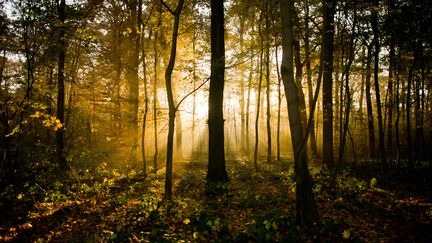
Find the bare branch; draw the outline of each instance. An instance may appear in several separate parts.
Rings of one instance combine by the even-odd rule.
[[[162,0],[161,1],[161,2],[167,9],[172,15],[175,15],[175,12],[171,10],[171,8]]]
[[[176,106],[175,109],[175,111],[177,111],[182,102],[188,97],[192,94],[198,90],[207,83],[210,79],[210,77],[208,78],[201,84],[197,87],[182,98]]]

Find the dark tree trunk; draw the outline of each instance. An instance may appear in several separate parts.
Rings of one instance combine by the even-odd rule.
[[[395,49],[394,38],[390,36],[390,44],[389,49],[390,47],[389,56],[389,66],[388,89],[388,97],[387,108],[388,112],[387,135],[387,149],[388,153],[392,154],[393,144],[393,123],[394,117],[393,110],[395,106],[393,89],[394,87],[394,76],[395,62],[394,64],[395,56]],[[393,1],[388,1],[388,4],[389,12],[393,11]]]
[[[336,0],[323,0],[323,23],[322,38],[323,66],[323,92],[322,96],[323,104],[323,162],[327,167],[332,168],[334,165],[333,138],[333,112],[332,81],[333,68],[334,30],[334,16],[336,4]]]
[[[281,77],[279,68],[278,55],[278,45],[276,45],[275,51],[276,67],[278,82],[278,101],[277,120],[277,132],[276,136],[277,150],[277,161],[281,161],[280,150],[280,139],[281,111],[282,98],[281,91]]]
[[[147,171],[146,150],[145,141],[147,121],[148,111],[149,107],[148,102],[149,104],[148,93],[147,66],[146,59],[145,38],[144,31],[142,31],[145,27],[143,22],[142,19],[142,0],[139,0],[138,7],[139,32],[141,33],[141,49],[142,59],[143,75],[144,97],[144,106],[142,126],[141,143],[141,153],[143,165],[143,171],[146,176]],[[152,38],[151,37],[150,35],[148,39]]]
[[[383,168],[383,173],[386,174],[387,172],[387,166],[385,146],[384,137],[384,133],[383,118],[381,108],[381,106],[379,80],[378,71],[379,73],[379,54],[380,50],[378,22],[377,10],[379,7],[379,0],[375,0],[375,10],[372,11],[372,20],[373,40],[375,52],[374,53],[374,79],[375,89],[377,108],[378,118],[379,134],[380,152],[380,156]]]
[[[313,101],[313,95],[312,78],[311,59],[310,55],[309,24],[309,5],[307,0],[305,2],[305,35],[304,39],[305,57],[306,72],[307,76],[308,93],[309,109],[311,109]],[[314,119],[312,116],[311,123],[310,140],[310,144],[312,152],[312,156],[316,158],[318,157],[318,152],[315,134],[314,123]]]
[[[57,88],[57,118],[64,126],[65,100],[64,78],[65,60],[66,49],[65,38],[65,18],[66,20],[65,12],[66,4],[65,0],[60,0],[58,9],[59,19],[61,25],[59,28],[57,48],[58,48],[58,55]],[[65,154],[64,147],[64,132],[65,128],[62,127],[56,131],[56,145],[58,161],[62,172],[66,171],[68,167]]]
[[[267,161],[268,163],[272,161],[272,146],[271,123],[271,113],[270,92],[271,88],[270,71],[270,39],[269,41],[270,32],[269,27],[270,29],[269,16],[269,11],[268,4],[266,4],[266,11],[265,16],[266,14],[265,27],[266,36],[265,45],[265,54],[266,76],[266,106],[267,104],[266,111],[266,116],[267,138]]]
[[[374,122],[373,115],[372,103],[371,86],[371,73],[372,51],[372,45],[369,45],[368,48],[367,53],[366,70],[365,89],[366,97],[367,113],[368,121],[369,153],[369,157],[371,158],[375,158],[376,154],[375,139]]]
[[[282,38],[283,56],[282,60],[281,71],[285,94],[288,107],[289,119],[291,134],[291,139],[294,152],[295,162],[296,194],[296,202],[297,220],[299,224],[303,224],[311,226],[315,223],[320,223],[319,214],[316,205],[312,188],[312,181],[309,172],[307,161],[306,150],[302,150],[301,147],[304,139],[300,116],[298,90],[294,81],[293,64],[293,29],[294,1],[292,0],[280,0],[280,7],[282,26]]]
[[[174,22],[172,36],[171,49],[169,61],[165,74],[165,81],[167,93],[169,112],[168,134],[167,141],[167,146],[166,169],[165,190],[165,194],[164,196],[165,200],[171,200],[172,194],[172,172],[173,154],[174,132],[175,125],[176,107],[174,103],[174,100],[172,88],[172,74],[174,67],[176,58],[177,48],[177,42],[180,17],[184,2],[184,0],[179,0],[177,7],[173,13],[174,17]]]
[[[207,182],[228,182],[228,177],[225,164],[224,139],[224,129],[223,106],[224,79],[225,63],[224,25],[224,11],[223,0],[211,0],[211,73],[209,95],[208,123],[209,131],[209,143],[208,166]]]
[[[294,58],[295,66],[295,82],[298,89],[299,103],[300,114],[303,131],[304,135],[307,124],[307,120],[306,109],[305,97],[302,86],[302,79],[303,65],[300,58],[300,44],[298,40],[294,40],[294,48],[295,54]]]
[[[162,21],[162,4],[160,0],[156,0],[156,4],[158,15],[158,21],[154,40],[153,44],[154,56],[154,68],[153,73],[154,71],[153,90],[153,122],[154,122],[153,126],[154,130],[153,129],[154,137],[154,146],[153,165],[155,173],[158,169],[158,132],[158,120],[157,122],[158,114],[158,98],[157,94],[158,90],[158,83],[159,75],[158,77],[159,67],[159,58],[157,45],[159,38],[159,32]]]
[[[136,0],[130,0],[129,3],[130,8],[129,19],[129,28],[131,29],[131,33],[129,35],[129,42],[131,47],[128,49],[128,53],[126,71],[126,79],[128,80],[129,96],[128,98],[129,108],[127,112],[128,116],[128,120],[127,121],[130,129],[129,132],[132,133],[132,151],[131,158],[136,159],[135,152],[138,140],[138,90],[139,86],[138,81],[139,54],[140,44],[140,40],[139,36],[137,32],[138,21],[137,16],[137,7],[138,5]]]
[[[259,135],[259,118],[260,114],[261,98],[262,75],[262,62],[263,56],[262,49],[261,47],[261,52],[259,60],[259,73],[258,90],[256,111],[255,126],[255,134],[254,153],[254,167],[257,172],[258,169],[258,165],[257,161],[258,157]]]

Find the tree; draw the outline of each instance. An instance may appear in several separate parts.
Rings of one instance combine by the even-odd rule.
[[[371,22],[373,33],[374,55],[374,79],[376,99],[377,106],[378,120],[379,138],[380,152],[380,156],[383,167],[383,172],[386,173],[387,171],[387,165],[385,149],[384,136],[384,131],[383,118],[381,108],[379,78],[378,74],[379,70],[379,60],[380,44],[379,39],[378,18],[379,0],[374,0],[374,10],[372,10],[372,24]]]
[[[224,28],[224,11],[223,0],[211,0],[211,71],[209,95],[208,116],[209,144],[207,182],[227,182],[228,180],[225,163],[224,142],[224,129],[223,106],[224,81],[225,59]]]
[[[65,58],[66,53],[65,32],[65,24],[66,16],[65,12],[66,6],[66,0],[60,0],[58,7],[58,18],[60,22],[60,25],[58,29],[58,36],[57,49],[58,53],[57,76],[57,118],[62,125],[65,121],[64,117],[65,111],[65,93],[64,80]],[[64,148],[64,126],[56,131],[56,145],[58,160],[61,170],[64,171],[68,168]]]
[[[311,226],[315,223],[320,223],[319,214],[316,205],[312,188],[312,181],[309,172],[307,161],[307,155],[306,150],[301,148],[304,141],[303,132],[300,115],[298,89],[294,81],[293,50],[294,41],[293,34],[294,0],[280,0],[280,10],[282,26],[282,45],[283,55],[282,59],[281,72],[288,109],[292,146],[294,151],[295,165],[296,193],[296,212],[298,224],[303,224]]]
[[[128,123],[130,130],[128,131],[132,133],[132,151],[131,158],[136,159],[135,152],[137,146],[138,132],[138,105],[139,87],[138,76],[139,60],[140,40],[140,36],[138,32],[137,32],[139,24],[138,13],[138,2],[135,0],[129,0],[127,5],[129,9],[128,24],[129,24],[128,28],[130,29],[129,38],[128,42],[130,47],[129,46],[127,54],[126,77],[128,84],[129,91],[128,98],[128,106],[127,115]]]
[[[177,48],[177,41],[180,17],[184,2],[184,0],[179,0],[176,8],[173,12],[162,0],[162,2],[167,8],[174,17],[174,22],[172,36],[171,49],[169,61],[165,74],[166,87],[168,100],[169,112],[168,134],[167,143],[166,173],[165,188],[165,196],[164,196],[166,200],[171,200],[172,192],[172,173],[173,153],[173,149],[175,121],[176,111],[177,107],[175,106],[174,101],[172,87],[172,73],[174,68],[176,56]]]
[[[323,66],[323,91],[322,93],[323,111],[323,164],[324,164],[331,168],[334,166],[333,137],[333,111],[332,82],[333,69],[334,29],[334,15],[336,4],[336,0],[323,0],[322,4],[323,6],[323,14],[322,45],[321,49]]]

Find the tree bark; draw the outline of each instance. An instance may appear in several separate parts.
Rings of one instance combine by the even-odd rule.
[[[225,164],[224,139],[224,129],[223,106],[224,79],[225,63],[224,25],[224,11],[223,0],[211,0],[211,71],[209,95],[208,123],[209,133],[209,144],[208,165],[207,182],[228,182],[228,177]]]
[[[141,146],[141,152],[143,167],[143,171],[146,176],[147,172],[146,149],[145,142],[147,119],[149,106],[148,91],[147,68],[146,57],[145,40],[145,36],[144,31],[142,31],[145,27],[142,18],[142,0],[139,0],[138,7],[138,15],[139,27],[138,29],[141,34],[141,49],[142,61],[143,75],[144,97],[144,102],[143,119],[142,123]],[[150,35],[149,37],[148,39],[150,39]]]
[[[371,73],[372,51],[372,45],[369,45],[367,49],[366,71],[365,86],[366,101],[367,111],[368,124],[369,150],[369,157],[371,158],[375,158],[376,154],[375,139],[374,122],[372,105],[371,84]]]
[[[65,12],[66,4],[65,0],[60,0],[58,8],[59,20],[61,24],[60,28],[59,26],[58,41],[57,46],[58,50],[57,81],[57,118],[62,125],[64,125],[65,101],[64,77],[65,61],[66,50],[65,37],[65,22],[66,16]],[[64,149],[64,132],[65,128],[61,126],[56,132],[56,147],[58,160],[60,168],[63,174],[68,168],[68,167]]]
[[[323,53],[323,90],[322,94],[323,106],[323,164],[327,165],[331,169],[334,165],[333,138],[333,102],[332,91],[333,83],[332,78],[333,70],[334,28],[334,16],[336,4],[336,0],[323,0],[323,15],[322,46],[321,50]]]
[[[379,79],[379,54],[380,50],[378,22],[377,10],[379,7],[379,0],[375,0],[375,10],[372,11],[372,23],[374,50],[375,48],[374,57],[374,76],[375,90],[377,107],[378,119],[379,132],[380,154],[381,161],[383,168],[383,173],[386,174],[387,172],[387,166],[385,146],[384,137],[384,133],[383,118],[381,108],[380,92]]]
[[[282,26],[282,38],[283,56],[282,60],[281,71],[285,94],[288,107],[289,120],[291,133],[291,139],[294,152],[295,162],[296,194],[297,223],[311,226],[315,223],[320,223],[320,220],[313,193],[312,188],[312,181],[309,172],[307,161],[306,150],[302,150],[301,146],[304,141],[300,115],[298,91],[294,81],[293,66],[293,29],[294,1],[292,0],[280,0],[280,7]]]
[[[265,54],[266,76],[266,106],[267,104],[266,111],[266,116],[267,138],[267,161],[269,164],[272,160],[272,146],[271,123],[271,111],[270,94],[271,89],[270,70],[270,42],[269,38],[270,34],[269,25],[270,25],[269,21],[269,11],[268,4],[266,4],[266,11],[265,16],[266,14],[265,27],[266,35],[265,46],[266,44],[265,50]]]
[[[311,109],[313,101],[313,97],[312,76],[311,62],[310,51],[310,43],[309,36],[310,38],[309,29],[309,5],[307,0],[305,2],[305,35],[304,39],[305,57],[306,72],[307,76],[308,93],[309,109]],[[314,118],[312,117],[311,121],[310,144],[312,152],[312,156],[316,158],[318,157],[318,152],[315,134],[314,123]]]
[[[172,172],[173,154],[174,132],[175,125],[176,107],[174,101],[172,86],[172,74],[174,67],[176,58],[177,48],[177,42],[180,17],[184,2],[184,0],[179,0],[178,4],[174,12],[174,22],[172,35],[171,48],[170,56],[168,65],[166,69],[165,76],[165,81],[167,93],[168,102],[169,110],[169,121],[168,126],[167,147],[166,167],[165,190],[165,194],[164,196],[165,200],[171,200],[172,196]]]
[[[129,28],[132,30],[129,34],[129,42],[131,47],[128,49],[128,53],[126,71],[126,79],[128,80],[129,96],[128,98],[129,108],[127,112],[128,116],[128,124],[130,129],[129,132],[132,133],[132,151],[131,158],[136,159],[135,152],[138,140],[138,89],[139,87],[138,78],[139,58],[140,40],[137,30],[138,25],[137,10],[138,5],[136,0],[130,0],[129,3],[130,12],[129,15]]]

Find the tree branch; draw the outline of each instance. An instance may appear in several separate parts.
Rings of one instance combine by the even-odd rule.
[[[182,98],[176,106],[175,109],[175,111],[177,111],[182,102],[188,97],[192,94],[198,90],[207,83],[210,79],[210,77],[208,78],[201,84],[197,87]]]
[[[173,11],[172,10],[163,0],[161,0],[161,2],[167,9],[172,15],[175,15],[175,12]]]

